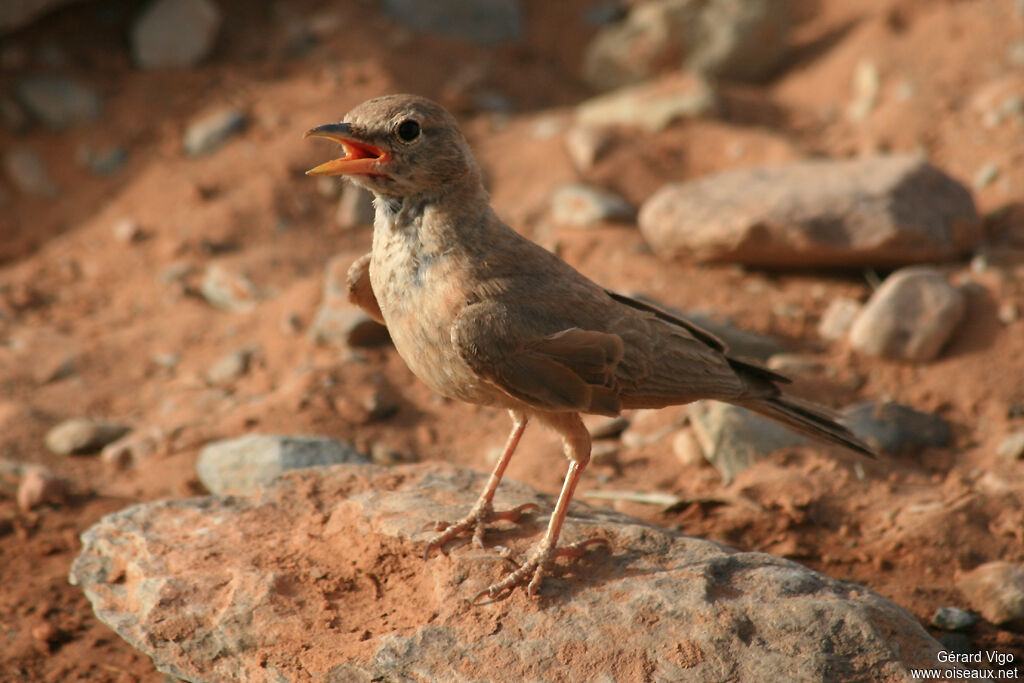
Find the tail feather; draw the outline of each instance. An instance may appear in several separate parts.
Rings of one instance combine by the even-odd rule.
[[[841,445],[853,451],[872,458],[876,457],[874,450],[837,421],[838,416],[827,409],[817,405],[788,396],[779,395],[749,399],[739,404],[744,407],[777,421],[820,440]]]

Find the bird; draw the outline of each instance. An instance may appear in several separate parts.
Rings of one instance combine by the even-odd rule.
[[[340,144],[345,154],[306,171],[311,176],[344,176],[374,194],[375,215],[371,251],[357,259],[346,274],[349,299],[388,329],[397,353],[419,379],[441,396],[509,411],[512,432],[478,500],[463,519],[438,525],[438,533],[427,542],[424,558],[465,533],[482,549],[487,525],[497,520],[516,521],[537,507],[531,504],[496,511],[493,497],[529,421],[537,421],[559,434],[569,466],[545,533],[513,570],[476,596],[501,600],[523,585],[530,596],[537,595],[557,556],[580,557],[590,546],[606,542],[599,538],[562,546],[558,542],[569,504],[591,456],[591,439],[581,414],[616,416],[626,409],[659,408],[710,398],[747,408],[816,438],[873,458],[874,453],[827,409],[784,394],[788,377],[730,355],[721,339],[689,321],[652,304],[604,288],[549,251],[507,226],[495,213],[469,145],[453,116],[437,102],[418,95],[391,94],[364,101],[337,122],[314,127],[304,134]]]

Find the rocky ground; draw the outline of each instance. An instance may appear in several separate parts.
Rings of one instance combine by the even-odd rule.
[[[433,21],[420,3],[155,3],[145,13],[126,0],[78,1],[33,19],[0,14],[0,677],[3,681],[163,681],[149,659],[97,618],[82,588],[97,600],[96,577],[129,586],[167,567],[136,561],[124,577],[71,562],[84,550],[79,536],[103,517],[137,503],[233,492],[225,501],[157,504],[117,516],[92,531],[83,559],[128,563],[125,547],[158,547],[171,566],[196,567],[165,511],[203,520],[204,509],[233,520],[238,562],[292,577],[272,585],[271,607],[323,637],[300,659],[276,641],[263,668],[303,662],[292,681],[339,665],[316,647],[342,645],[358,661],[397,662],[396,647],[422,637],[428,621],[442,639],[534,628],[607,594],[611,618],[650,629],[655,599],[630,609],[612,570],[648,569],[634,545],[662,562],[652,596],[688,553],[710,557],[712,548],[676,533],[729,544],[741,559],[761,552],[798,563],[804,592],[871,612],[878,633],[926,639],[875,593],[905,609],[947,649],[1024,658],[1024,7],[1010,0],[793,0],[785,17],[773,9],[785,3],[738,3],[750,11],[741,21],[727,11],[732,2],[501,1],[477,16]],[[654,537],[617,514],[580,510],[608,527],[614,545],[557,580],[538,606],[522,598],[470,610],[462,602],[498,565],[421,561],[411,535],[378,535],[359,546],[344,532],[365,525],[344,498],[431,480],[441,492],[470,477],[443,462],[485,471],[508,431],[506,415],[443,400],[418,383],[388,344],[385,334],[350,309],[338,289],[345,267],[367,250],[370,238],[365,197],[302,173],[335,153],[329,144],[301,139],[310,126],[337,120],[358,101],[395,90],[418,92],[442,101],[461,121],[484,168],[497,211],[515,226],[607,287],[691,314],[740,352],[796,378],[794,392],[846,412],[851,426],[883,452],[876,462],[794,439],[740,413],[710,403],[589,422],[597,436],[593,466],[586,472],[578,497],[666,530]],[[690,567],[691,580],[735,591],[736,609],[722,622],[757,635],[777,626],[755,618],[745,603],[751,590],[789,600],[768,569],[796,566],[782,560],[754,561],[749,576],[724,581],[718,570]],[[698,632],[680,631],[675,654],[607,669],[628,681],[633,674],[763,675],[752,668],[724,669]],[[327,476],[288,475],[295,486],[258,515],[249,496],[284,467],[365,459],[391,470],[364,476],[368,490]],[[565,469],[556,438],[529,429],[507,475],[547,494],[557,493]],[[117,632],[181,641],[207,623],[147,626],[140,609]],[[886,659],[879,644],[857,651],[875,653],[877,680],[899,680],[903,664]],[[567,666],[601,668],[567,644],[556,655]],[[724,616],[707,610],[715,591],[693,594],[691,614]],[[508,666],[501,650],[478,650],[479,666]],[[423,516],[456,496],[415,500]],[[324,438],[229,441],[251,434]],[[190,39],[167,46],[160,38],[181,29]],[[110,549],[118,534],[137,534],[119,551]],[[294,548],[290,525],[312,535]],[[332,565],[331,541],[347,559]],[[530,535],[510,535],[519,552]]]

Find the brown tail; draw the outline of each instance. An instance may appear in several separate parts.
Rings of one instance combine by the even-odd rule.
[[[741,406],[780,422],[796,430],[823,441],[839,444],[853,451],[872,458],[876,457],[875,451],[857,437],[848,429],[837,421],[839,417],[828,409],[809,402],[783,395],[776,384],[791,382],[788,378],[765,368],[732,358],[726,358],[732,367],[748,384],[751,390],[750,397],[736,403]]]
[[[832,442],[843,446],[853,451],[872,458],[876,457],[875,452],[848,429],[839,423],[832,412],[820,406],[787,396],[779,396],[756,399],[743,402],[742,406],[825,442]]]

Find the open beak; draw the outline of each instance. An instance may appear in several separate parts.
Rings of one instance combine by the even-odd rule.
[[[388,160],[389,156],[385,151],[375,146],[353,138],[351,123],[332,123],[319,126],[307,131],[303,137],[322,137],[338,143],[343,146],[346,156],[326,162],[307,171],[306,175],[326,175],[330,176],[353,175],[387,176],[380,169],[381,165]]]

